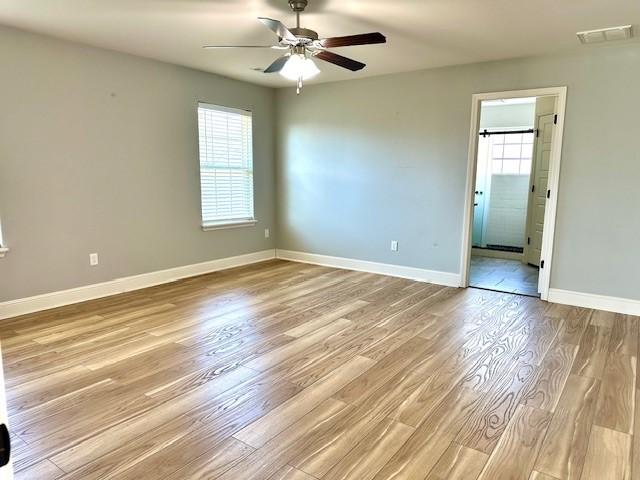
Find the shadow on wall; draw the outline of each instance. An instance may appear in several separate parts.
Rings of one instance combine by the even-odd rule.
[[[422,267],[437,264],[440,271],[456,273],[457,261],[442,255],[440,245],[447,242],[438,229],[439,217],[446,217],[445,222],[455,223],[455,217],[441,210],[442,192],[438,187],[454,188],[463,176],[457,178],[439,164],[439,141],[452,135],[442,124],[431,129],[416,129],[419,113],[401,115],[397,110],[391,116],[369,104],[360,110],[358,104],[349,108],[350,114],[337,110],[324,111],[310,119],[307,114],[288,123],[280,131],[282,161],[280,165],[280,225],[279,248],[386,263]],[[409,216],[428,210],[437,214],[424,216],[420,222],[410,221]],[[393,240],[400,242],[398,252],[391,252],[389,243]],[[409,240],[417,236],[425,239],[424,243],[418,244]],[[429,149],[424,148],[425,141],[430,145]]]

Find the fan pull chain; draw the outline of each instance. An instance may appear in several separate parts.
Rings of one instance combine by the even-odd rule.
[[[303,87],[303,77],[301,74],[298,79],[297,86],[297,95],[299,95],[300,94]]]

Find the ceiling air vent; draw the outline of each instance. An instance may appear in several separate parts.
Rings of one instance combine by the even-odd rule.
[[[633,36],[633,32],[631,24],[624,26],[620,26],[601,29],[578,32],[577,35],[581,43],[586,44],[599,43],[609,41],[613,41],[629,39]]]

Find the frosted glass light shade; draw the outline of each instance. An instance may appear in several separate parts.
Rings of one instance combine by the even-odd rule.
[[[292,54],[280,72],[282,76],[292,81],[297,81],[301,78],[306,81],[316,76],[320,71],[311,58],[308,58],[301,54]]]

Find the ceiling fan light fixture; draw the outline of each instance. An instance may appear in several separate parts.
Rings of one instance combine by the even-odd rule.
[[[259,21],[266,27],[278,36],[277,45],[243,45],[239,46],[219,45],[210,45],[203,47],[208,49],[225,48],[267,48],[289,50],[287,54],[279,57],[263,70],[265,74],[280,73],[284,78],[297,83],[297,94],[301,92],[304,82],[318,75],[320,71],[312,58],[329,63],[353,72],[359,71],[367,66],[363,63],[337,54],[326,49],[331,48],[386,43],[386,37],[379,32],[375,32],[337,37],[320,38],[316,31],[302,27],[300,21],[300,15],[308,5],[308,0],[288,0],[289,5],[296,15],[296,26],[288,29],[281,21],[265,17],[258,17]]]
[[[320,73],[320,71],[313,60],[303,54],[294,53],[290,55],[290,57],[280,72],[281,75],[287,79],[296,82],[300,80],[306,81],[314,77]]]

